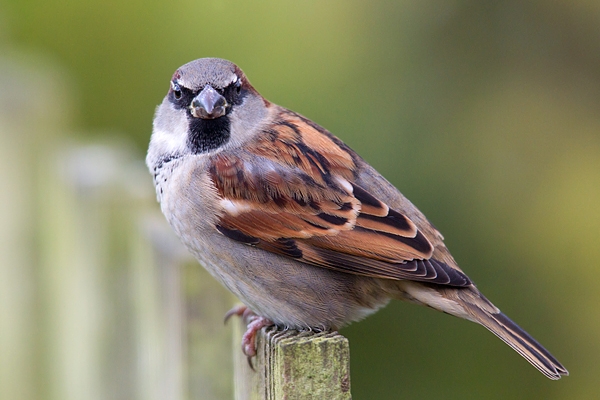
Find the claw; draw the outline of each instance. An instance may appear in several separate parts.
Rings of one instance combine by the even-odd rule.
[[[249,311],[248,307],[242,304],[239,304],[234,307],[228,311],[225,315],[224,320],[225,325],[231,317],[235,315],[238,316],[243,316],[245,312]]]
[[[242,349],[243,353],[247,356],[248,362],[252,370],[254,369],[251,359],[257,354],[256,347],[256,334],[264,327],[273,325],[272,321],[266,318],[254,315],[252,321],[248,324],[247,329],[242,338]]]
[[[258,316],[244,305],[238,305],[227,312],[224,319],[225,323],[234,315],[240,316],[247,325],[247,329],[242,338],[242,351],[247,356],[249,365],[253,371],[254,369],[251,359],[256,355],[256,334],[264,327],[273,325],[272,321],[264,317]]]

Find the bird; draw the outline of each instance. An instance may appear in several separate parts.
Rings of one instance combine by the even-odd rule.
[[[255,335],[263,326],[274,325],[286,329],[309,330],[338,330],[375,312],[394,299],[420,304],[482,325],[507,344],[548,378],[555,380],[569,373],[552,354],[490,302],[460,268],[443,242],[443,236],[422,213],[387,180],[355,152],[325,128],[297,113],[268,101],[251,84],[242,70],[232,62],[218,58],[201,58],[180,66],[172,76],[168,93],[156,109],[146,163],[152,175],[161,210],[174,231],[187,248],[208,271],[244,304],[226,314],[243,316],[249,327],[242,339],[242,350],[249,358],[256,354]]]

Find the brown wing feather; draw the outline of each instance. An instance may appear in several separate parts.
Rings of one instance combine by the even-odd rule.
[[[463,273],[441,261],[432,259],[434,247],[428,239],[407,216],[393,209],[353,182],[357,170],[353,152],[322,128],[292,112],[282,110],[282,115],[258,138],[244,147],[241,154],[216,154],[212,161],[211,177],[222,199],[223,212],[217,228],[220,232],[234,240],[310,264],[354,274],[390,279],[406,279],[458,286],[466,286],[472,283]]]

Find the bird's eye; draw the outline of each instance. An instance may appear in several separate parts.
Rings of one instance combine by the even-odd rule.
[[[171,82],[171,89],[176,100],[180,100],[182,97],[182,92],[180,87],[177,83],[173,82]]]
[[[241,88],[242,84],[240,79],[238,78],[234,84],[236,91],[239,94],[241,92]]]

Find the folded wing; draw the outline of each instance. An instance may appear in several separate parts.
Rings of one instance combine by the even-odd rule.
[[[457,286],[468,286],[472,282],[460,270],[433,258],[434,246],[407,216],[393,209],[353,182],[355,173],[354,153],[326,131],[298,115],[285,110],[288,114],[238,154],[216,154],[212,161],[211,177],[221,198],[222,214],[216,227],[222,234],[234,240],[307,263],[348,273],[387,279],[403,279]]]

